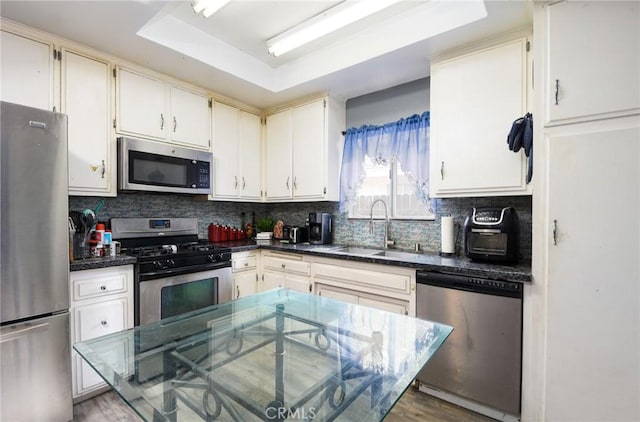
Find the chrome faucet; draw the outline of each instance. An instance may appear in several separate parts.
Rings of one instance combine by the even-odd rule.
[[[378,199],[372,203],[370,211],[369,230],[370,234],[373,234],[373,209],[376,203],[380,202],[384,205],[385,218],[384,241],[384,247],[386,250],[389,246],[393,246],[396,242],[392,240],[389,240],[388,236],[390,220],[389,221],[387,206],[384,200]]]

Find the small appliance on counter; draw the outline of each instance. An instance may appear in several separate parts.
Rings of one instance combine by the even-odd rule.
[[[328,244],[332,243],[332,214],[319,212],[317,213],[309,213],[309,244]]]
[[[519,221],[516,211],[513,207],[474,207],[468,213],[464,225],[464,245],[465,255],[472,260],[501,263],[517,263],[519,256],[519,236],[520,232]]]
[[[301,243],[309,241],[309,231],[307,227],[292,226],[289,230],[288,236],[289,242],[294,244]]]

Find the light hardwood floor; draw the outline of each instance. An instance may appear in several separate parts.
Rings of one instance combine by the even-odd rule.
[[[420,392],[415,387],[410,387],[401,398],[384,421],[387,422],[492,422],[495,420],[433,397]],[[100,422],[104,421],[115,422],[141,422],[140,418],[113,392],[109,391],[93,398],[74,405],[74,422]]]

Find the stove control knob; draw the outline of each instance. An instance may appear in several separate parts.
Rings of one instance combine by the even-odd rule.
[[[222,260],[222,254],[216,253],[217,254],[212,254],[208,255],[208,260],[213,263],[218,261]]]
[[[173,259],[169,259],[167,262],[168,266],[173,268],[174,266],[175,268],[175,261]]]
[[[153,261],[152,264],[155,268],[160,269],[164,268],[163,267],[163,266],[162,262],[158,261]]]

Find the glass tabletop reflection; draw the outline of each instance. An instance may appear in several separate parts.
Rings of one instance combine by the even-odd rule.
[[[285,289],[277,289],[76,344],[74,348],[143,419],[149,421],[274,421],[295,420],[318,421],[375,421],[382,420],[428,360],[438,350],[452,330],[450,326]]]

